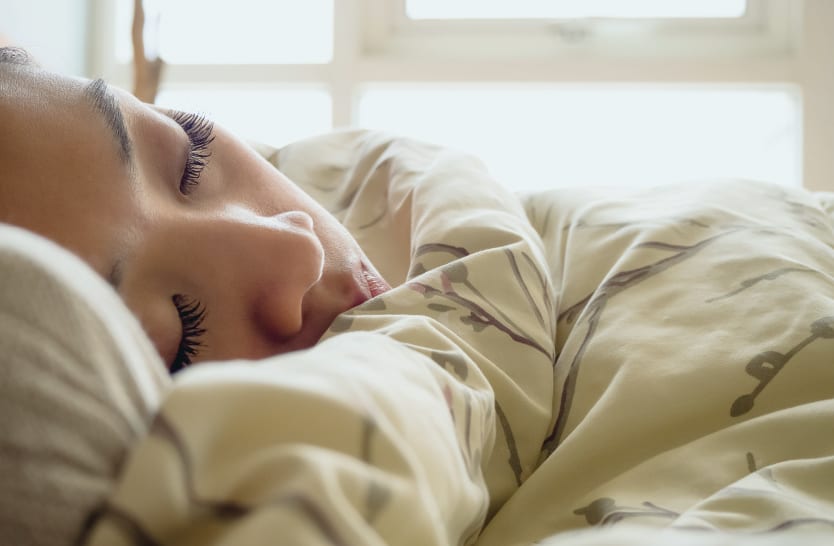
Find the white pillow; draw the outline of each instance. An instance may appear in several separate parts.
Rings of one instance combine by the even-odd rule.
[[[85,517],[104,500],[133,440],[145,431],[170,379],[152,345],[113,289],[80,259],[46,239],[16,227],[0,224],[0,371],[0,501],[0,543],[38,545],[71,543],[82,527]]]

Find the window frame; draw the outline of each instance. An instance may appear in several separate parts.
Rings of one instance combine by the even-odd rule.
[[[365,86],[375,84],[468,82],[472,83],[647,84],[746,86],[775,86],[795,88],[802,99],[802,179],[807,188],[834,190],[834,154],[829,154],[834,133],[834,71],[819,70],[834,57],[834,36],[826,27],[834,21],[834,3],[829,0],[748,0],[748,13],[741,18],[727,19],[610,20],[606,19],[553,20],[409,20],[405,14],[405,0],[333,0],[333,57],[329,63],[313,64],[241,65],[167,65],[165,79],[170,86],[218,83],[218,74],[223,74],[223,85],[308,84],[327,87],[332,95],[332,127],[356,126],[359,98]],[[89,0],[91,33],[89,64],[92,73],[119,85],[130,87],[130,65],[115,62],[114,0]]]
[[[512,59],[556,60],[570,56],[624,58],[663,59],[684,57],[745,56],[786,51],[790,47],[792,21],[796,11],[796,3],[789,0],[748,0],[747,12],[739,18],[679,18],[671,19],[638,18],[488,19],[412,20],[406,14],[406,0],[358,0],[363,13],[376,15],[363,18],[363,50],[370,57],[407,59],[452,58],[473,62]]]

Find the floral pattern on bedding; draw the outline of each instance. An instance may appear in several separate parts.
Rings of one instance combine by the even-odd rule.
[[[550,534],[595,524],[739,532],[755,535],[783,530],[834,532],[834,435],[834,368],[829,357],[834,349],[834,223],[815,195],[759,183],[728,180],[627,195],[581,190],[557,190],[525,199],[528,214],[544,240],[554,286],[559,295],[554,423],[543,450],[541,466],[487,525],[479,544],[527,544]],[[789,480],[772,479],[785,467],[797,472]]]

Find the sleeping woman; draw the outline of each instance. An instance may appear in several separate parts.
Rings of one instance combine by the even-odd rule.
[[[0,440],[0,521],[0,540],[12,544],[150,545],[377,544],[506,546],[538,543],[555,534],[602,525],[613,529],[557,537],[558,544],[654,544],[657,528],[667,528],[701,544],[730,544],[723,532],[747,533],[755,546],[765,531],[832,531],[834,449],[830,441],[834,419],[834,198],[750,181],[725,180],[623,195],[581,188],[518,196],[494,181],[479,160],[441,147],[371,131],[340,131],[275,148],[252,148],[202,116],[152,107],[103,82],[67,78],[40,70],[20,50],[0,50],[0,224],[0,251],[5,290],[0,294],[0,324],[16,324],[15,339],[0,336],[4,356],[0,413],[8,416]],[[101,320],[68,319],[18,293],[34,275],[61,277],[60,272],[34,270],[10,257],[48,247],[59,262],[89,280],[65,279],[69,297]],[[114,334],[113,324],[137,328],[138,342]],[[44,325],[26,352],[16,350],[38,325]],[[139,368],[127,365],[152,346]],[[103,303],[83,299],[94,290]]]

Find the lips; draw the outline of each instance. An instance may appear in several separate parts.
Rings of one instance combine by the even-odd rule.
[[[358,305],[369,299],[374,298],[390,290],[390,287],[384,279],[363,261],[360,264],[360,271],[359,280],[362,290],[363,296],[362,301],[358,302],[354,305]]]
[[[380,277],[365,269],[363,272],[363,277],[368,288],[372,298],[380,295],[389,290],[390,286]]]

